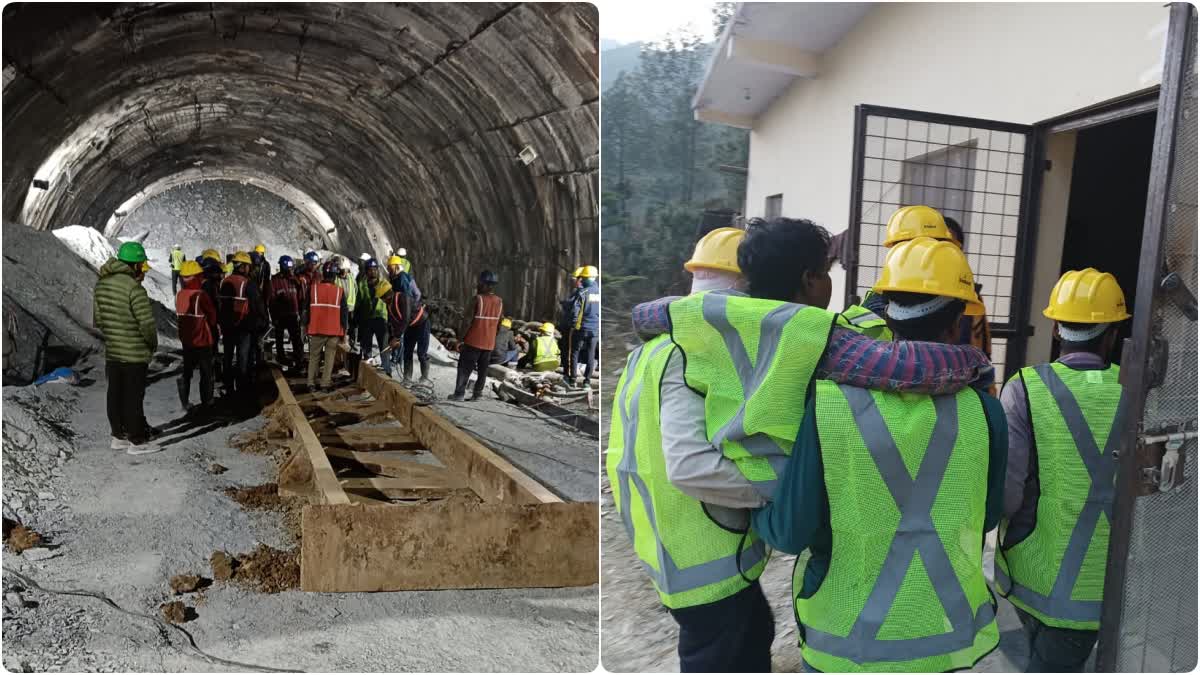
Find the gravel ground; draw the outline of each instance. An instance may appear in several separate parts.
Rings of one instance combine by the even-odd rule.
[[[591,671],[597,663],[596,588],[378,593],[373,594],[255,593],[225,582],[181,598],[198,616],[183,625],[203,652],[231,663],[203,659],[190,649],[187,636],[150,619],[125,613],[96,598],[45,593],[6,573],[4,580],[3,664],[9,671],[244,671],[263,667],[315,671]],[[82,589],[102,594],[125,611],[158,617],[160,604],[172,598],[167,579],[185,573],[212,576],[207,560],[215,549],[245,554],[260,543],[280,548],[293,546],[276,512],[245,511],[221,492],[226,487],[258,485],[275,479],[270,459],[229,448],[229,435],[261,426],[261,418],[238,424],[192,427],[181,419],[173,376],[156,379],[147,392],[146,413],[151,422],[167,428],[163,452],[135,458],[109,448],[102,367],[90,373],[96,381],[85,387],[5,388],[5,511],[48,537],[48,545],[17,555],[5,550],[2,564],[50,590]],[[565,459],[582,453],[580,442],[542,422],[512,420],[529,426],[511,430],[492,418],[479,431],[519,444],[538,439],[529,449]],[[32,421],[29,410],[63,410],[68,439],[55,434],[53,424]],[[28,425],[24,443],[10,443],[10,419]],[[34,467],[24,483],[11,477],[10,466]],[[584,482],[587,464],[576,456],[581,468],[561,474]],[[205,470],[214,461],[229,469],[215,476]],[[451,409],[461,420],[480,413]],[[530,455],[527,466],[544,459]]]
[[[603,666],[611,672],[679,672],[677,650],[678,626],[661,604],[631,545],[615,509],[607,476],[601,478],[601,629]],[[795,556],[775,552],[760,581],[775,615],[776,636],[772,649],[772,670],[780,672],[799,672],[800,653],[790,593]],[[607,449],[608,421],[617,380],[630,346],[637,346],[636,338],[629,329],[628,313],[607,312],[605,316],[605,361],[611,366],[602,372],[604,392],[602,439]],[[1009,602],[999,599],[998,619],[1001,634],[1000,647],[975,665],[974,672],[1015,672],[1024,670],[1027,658],[1019,621]],[[991,559],[990,553],[985,551],[985,567]]]

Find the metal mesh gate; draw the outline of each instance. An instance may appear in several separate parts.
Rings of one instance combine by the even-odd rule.
[[[1032,127],[1022,125],[863,105],[857,107],[857,134],[850,223],[857,224],[855,245],[856,259],[848,265],[846,297],[863,296],[877,278],[887,250],[883,246],[885,226],[891,214],[902,205],[928,205],[957,220],[965,232],[965,249],[992,327],[992,359],[1001,382],[1006,361],[1022,362],[1026,335],[1013,329],[1027,318],[1027,308],[1021,307],[1021,283],[1026,272],[1018,262],[1024,250]]]
[[[1151,269],[1140,271],[1137,308],[1153,306],[1151,320],[1139,328],[1136,321],[1132,340],[1152,345],[1151,335],[1165,345],[1166,363],[1160,386],[1149,388],[1155,348],[1139,349],[1143,358],[1131,365],[1127,387],[1133,385],[1139,402],[1144,401],[1139,431],[1141,439],[1171,431],[1194,429],[1197,416],[1197,323],[1157,289],[1166,275],[1174,271],[1193,293],[1197,288],[1197,165],[1196,18],[1195,9],[1182,5],[1173,8],[1168,57],[1177,68],[1165,67],[1151,184],[1142,265]],[[1114,524],[1108,581],[1122,581],[1106,594],[1098,668],[1120,671],[1189,672],[1197,664],[1197,503],[1196,440],[1183,443],[1183,485],[1132,499],[1127,493],[1134,481],[1145,478],[1147,466],[1122,458],[1122,477]],[[1170,143],[1163,135],[1174,135],[1173,162]],[[1174,99],[1178,106],[1178,117],[1171,121]],[[1143,294],[1154,301],[1142,305]],[[1151,221],[1162,220],[1161,230]],[[1155,181],[1161,186],[1156,199]]]

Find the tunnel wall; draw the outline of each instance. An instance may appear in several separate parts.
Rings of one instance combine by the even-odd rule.
[[[440,3],[436,4],[114,4],[42,5],[31,3],[5,6],[3,121],[4,216],[43,230],[76,223],[103,229],[116,208],[147,186],[197,168],[233,179],[270,177],[312,197],[332,218],[331,247],[349,255],[385,253],[386,243],[407,248],[421,283],[437,294],[465,302],[481,269],[497,270],[509,310],[524,316],[550,316],[555,298],[567,292],[568,271],[598,259],[598,68],[596,8],[587,4]],[[516,156],[528,145],[539,157],[527,165]],[[35,177],[49,180],[48,190],[29,189]]]

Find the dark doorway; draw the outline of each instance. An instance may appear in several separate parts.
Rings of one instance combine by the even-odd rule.
[[[1133,314],[1144,222],[1156,117],[1156,113],[1145,113],[1079,131],[1073,166],[1061,272],[1091,267],[1114,274],[1123,289],[1129,311]],[[1131,323],[1127,320],[1121,326],[1112,361],[1120,364],[1123,340],[1130,335]],[[1052,358],[1057,358],[1060,348],[1055,340],[1052,349]]]

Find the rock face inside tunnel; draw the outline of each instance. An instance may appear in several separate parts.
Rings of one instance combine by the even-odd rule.
[[[497,270],[510,312],[548,317],[576,265],[596,262],[598,251],[598,90],[597,11],[589,4],[110,4],[44,5],[11,3],[4,10],[3,160],[5,217],[43,230],[76,223],[104,230],[121,206],[192,178],[250,181],[283,197],[320,226],[327,248],[357,257],[360,251],[382,256],[388,245],[406,247],[429,293],[466,300],[481,269]]]

